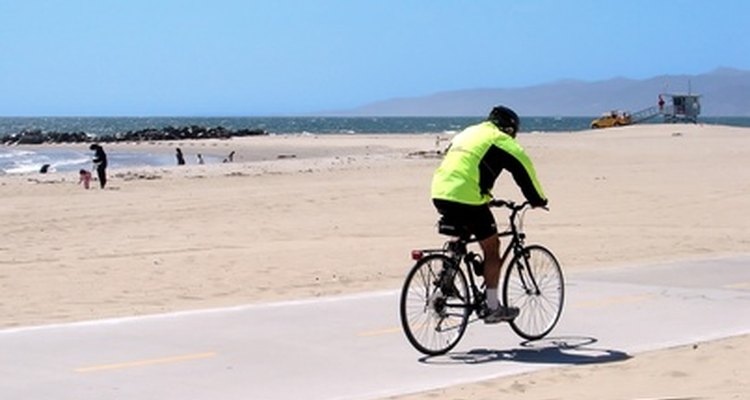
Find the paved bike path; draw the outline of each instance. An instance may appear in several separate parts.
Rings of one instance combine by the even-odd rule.
[[[710,260],[673,263],[634,268],[619,268],[568,275],[566,307],[559,325],[545,341],[524,344],[507,325],[484,326],[481,322],[470,325],[462,342],[447,356],[424,358],[409,345],[399,327],[397,291],[151,316],[4,330],[0,331],[0,399],[9,399],[257,399],[372,399],[565,365],[620,361],[643,351],[750,333],[750,255]]]

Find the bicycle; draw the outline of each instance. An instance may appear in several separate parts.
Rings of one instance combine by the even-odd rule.
[[[401,292],[400,305],[400,316],[402,327],[408,340],[418,351],[431,356],[445,354],[456,346],[466,331],[472,313],[476,313],[478,320],[486,316],[484,283],[477,285],[477,277],[482,275],[483,264],[480,255],[467,249],[467,245],[479,241],[456,224],[441,218],[438,224],[439,233],[453,237],[439,249],[427,249],[413,250],[411,256],[416,262],[407,275]],[[490,206],[510,209],[508,229],[497,235],[511,238],[500,259],[507,260],[512,251],[513,256],[505,271],[502,287],[502,303],[506,306],[518,307],[521,313],[509,323],[513,331],[522,338],[529,340],[541,339],[551,332],[561,316],[564,298],[564,283],[561,266],[551,251],[540,245],[525,245],[526,236],[523,230],[523,218],[529,207],[528,201],[518,205],[511,201],[492,200]]]

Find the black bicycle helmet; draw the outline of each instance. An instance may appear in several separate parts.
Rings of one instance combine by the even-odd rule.
[[[520,121],[518,116],[514,111],[507,107],[501,105],[497,105],[491,111],[488,120],[495,124],[500,129],[509,134],[515,136],[519,129]]]

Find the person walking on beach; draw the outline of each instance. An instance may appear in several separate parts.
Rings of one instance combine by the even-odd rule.
[[[89,149],[95,151],[94,155],[93,162],[96,168],[98,178],[101,190],[105,188],[107,180],[106,174],[107,162],[107,158],[106,154],[103,149],[99,144],[91,144]]]
[[[491,111],[486,121],[468,127],[453,138],[440,165],[434,173],[431,185],[431,197],[436,210],[447,219],[461,221],[466,229],[478,239],[484,256],[484,277],[487,288],[485,324],[513,320],[519,313],[519,308],[500,306],[498,296],[498,285],[502,261],[499,254],[500,243],[495,220],[488,204],[492,198],[491,191],[498,176],[504,169],[509,171],[525,197],[533,207],[544,207],[548,202],[537,179],[535,170],[529,157],[515,139],[520,125],[519,116],[512,110],[503,106],[496,106]]]
[[[180,147],[176,148],[176,154],[177,164],[180,165],[185,165],[185,162],[183,154],[180,148],[178,148]]]

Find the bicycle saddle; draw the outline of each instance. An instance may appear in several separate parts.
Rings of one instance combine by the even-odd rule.
[[[468,239],[471,235],[470,233],[464,225],[456,222],[456,221],[448,219],[442,215],[438,222],[438,232],[444,235],[458,237],[464,239]]]

